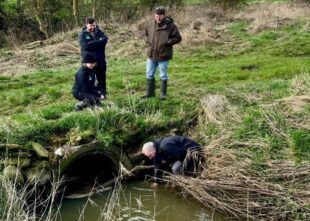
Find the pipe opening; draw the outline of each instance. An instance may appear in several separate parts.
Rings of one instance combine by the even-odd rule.
[[[69,194],[88,192],[94,187],[99,187],[97,186],[101,184],[110,180],[116,176],[118,171],[117,166],[111,159],[102,153],[90,153],[83,156],[73,161],[67,169],[63,172],[64,182],[65,180],[64,187],[65,195],[71,195]]]

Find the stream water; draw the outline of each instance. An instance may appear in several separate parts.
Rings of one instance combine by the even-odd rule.
[[[149,183],[145,183],[140,181],[136,181],[127,184],[123,189],[116,191],[111,189],[91,196],[89,201],[87,197],[79,199],[64,199],[61,206],[58,221],[75,221],[79,220],[90,221],[102,220],[131,221],[224,221],[225,219],[207,210],[199,203],[191,199],[187,199],[180,195],[166,188],[161,188],[157,190],[152,190]]]

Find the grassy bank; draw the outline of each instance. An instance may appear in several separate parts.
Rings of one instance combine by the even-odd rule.
[[[76,42],[76,30],[64,38],[60,36],[56,44],[23,51],[1,52],[3,73],[0,78],[1,120],[0,137],[1,143],[15,143],[25,145],[31,141],[39,142],[51,150],[62,145],[72,145],[76,142],[73,137],[78,133],[83,139],[77,142],[84,142],[97,139],[108,145],[120,146],[127,150],[136,151],[145,140],[175,133],[191,136],[204,146],[207,159],[205,169],[200,177],[192,181],[193,188],[183,188],[207,206],[232,215],[256,219],[281,218],[307,220],[310,215],[309,209],[310,109],[309,103],[310,89],[310,72],[309,23],[308,8],[281,3],[262,3],[255,6],[247,6],[242,12],[236,11],[230,14],[216,16],[211,9],[188,7],[179,13],[171,12],[183,35],[183,42],[175,48],[175,55],[170,64],[170,75],[167,101],[160,101],[158,97],[145,100],[139,98],[145,91],[145,45],[141,40],[143,19],[135,24],[107,30],[110,40],[108,47],[108,99],[101,107],[76,113],[73,109],[75,102],[70,92],[73,82],[75,72],[79,66],[78,46]],[[189,185],[184,180],[174,179],[180,187]],[[23,55],[29,63],[18,62]],[[214,190],[212,185],[218,185],[222,188]]]

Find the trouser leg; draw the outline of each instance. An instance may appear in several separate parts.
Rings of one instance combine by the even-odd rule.
[[[177,161],[173,164],[171,169],[173,174],[178,175],[182,174],[182,170],[183,164],[182,162],[178,160],[179,161]]]
[[[155,78],[155,74],[157,66],[158,66],[158,62],[156,61],[150,60],[152,59],[147,59],[146,64],[146,79],[151,79]]]
[[[100,103],[100,101],[96,95],[90,93],[80,92],[75,92],[77,93],[73,93],[73,95],[76,99],[80,101],[76,104],[75,109],[78,111],[90,106],[93,106]]]
[[[102,95],[106,95],[106,62],[101,62],[103,63],[98,63],[95,69],[96,73],[96,77],[98,82],[98,86],[97,84],[99,90]]]

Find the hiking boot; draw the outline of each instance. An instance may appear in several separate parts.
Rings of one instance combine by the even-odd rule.
[[[155,78],[151,79],[147,79],[146,84],[146,94],[142,96],[141,97],[141,98],[145,98],[154,97],[155,95]]]
[[[81,111],[85,108],[89,106],[90,106],[90,104],[88,100],[85,100],[81,101],[75,105],[75,111]]]
[[[83,108],[78,102],[75,106],[74,110],[77,111],[82,111],[83,109]]]
[[[167,98],[167,80],[161,80],[160,85],[160,99],[162,100],[166,100]]]

